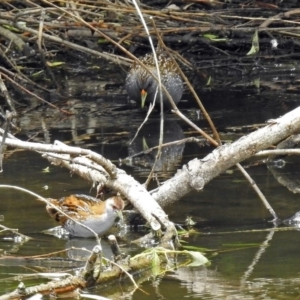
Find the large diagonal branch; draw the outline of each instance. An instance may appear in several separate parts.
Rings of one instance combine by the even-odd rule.
[[[268,148],[295,133],[300,132],[300,106],[292,111],[277,119],[271,121],[264,127],[248,135],[243,137],[231,144],[226,144],[219,147],[202,159],[194,159],[185,165],[170,179],[165,181],[163,185],[152,193],[154,199],[163,206],[165,206],[177,201],[188,193],[193,190],[201,191],[207,183],[217,176],[238,163],[247,159],[253,156],[260,151]]]

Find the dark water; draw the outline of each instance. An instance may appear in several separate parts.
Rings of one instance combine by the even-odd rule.
[[[115,299],[121,299],[121,294],[128,299],[296,299],[300,297],[299,281],[300,251],[300,234],[297,229],[285,230],[278,230],[269,222],[272,218],[242,175],[234,168],[229,172],[221,175],[208,184],[202,192],[189,194],[171,207],[167,207],[166,211],[173,222],[183,223],[187,215],[197,222],[196,228],[198,233],[184,239],[191,245],[214,250],[214,255],[210,255],[211,265],[207,267],[180,268],[169,272],[163,277],[152,278],[142,283],[140,287],[150,295],[138,290],[130,296],[124,292],[130,290],[131,283],[118,284],[106,289],[101,288],[89,292]],[[145,140],[150,148],[157,141],[158,116],[153,116],[146,128],[130,147],[128,144],[142,120],[144,114],[134,107],[128,108],[125,97],[75,100],[65,105],[77,111],[75,116],[67,117],[47,108],[43,114],[43,122],[38,113],[21,116],[21,125],[23,129],[19,136],[23,140],[33,136],[44,121],[49,131],[51,141],[57,139],[72,145],[86,147],[99,153],[119,165],[119,160],[142,150]],[[269,118],[275,118],[298,106],[300,101],[297,94],[277,93],[266,92],[252,88],[242,90],[203,91],[201,97],[221,134],[223,141],[234,140],[253,129],[242,126],[264,123]],[[2,232],[0,243],[1,254],[11,254],[20,256],[39,255],[62,250],[71,246],[92,248],[95,243],[91,240],[66,240],[47,235],[40,232],[56,225],[46,213],[44,205],[28,194],[10,189],[0,189],[1,204],[0,213],[5,218],[0,224],[12,228],[18,228],[20,232],[34,238],[28,242],[21,244],[10,240],[11,233]],[[96,194],[90,184],[66,170],[51,165],[37,153],[25,151],[8,154],[4,162],[4,171],[0,176],[0,183],[24,187],[46,197],[56,198],[75,193]],[[294,194],[278,183],[265,164],[257,163],[247,169],[269,201],[280,218],[284,219],[300,210],[299,194]],[[188,143],[168,150],[166,156],[173,158],[168,162],[162,161],[157,168],[158,179],[162,181],[175,173],[177,167],[195,157],[203,157],[212,150],[211,146]],[[16,288],[17,282],[9,279],[17,275],[58,270],[62,263],[52,263],[38,267],[33,263],[6,259],[0,261],[0,295]],[[166,116],[166,139],[174,140],[198,135],[172,114]],[[140,157],[133,162],[129,163],[123,162],[121,167],[141,182],[145,180],[151,164],[151,157]],[[282,171],[294,178],[298,178],[300,160],[296,158],[287,158],[287,164]],[[208,128],[206,120],[198,119],[195,109],[184,110],[196,124],[204,129]],[[125,241],[121,244],[124,250],[134,255],[138,250]],[[45,141],[45,132],[41,131],[33,139]],[[27,286],[46,281],[30,279],[25,282]],[[137,232],[128,232],[127,242],[138,236]],[[66,256],[72,258],[79,254],[69,250]],[[63,267],[68,269],[76,266],[71,263]],[[50,172],[43,171],[48,166]],[[151,182],[151,187],[155,187],[155,182]]]

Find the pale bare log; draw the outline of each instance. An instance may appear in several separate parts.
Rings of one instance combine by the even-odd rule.
[[[168,180],[159,188],[152,193],[154,199],[163,206],[171,204],[177,201],[192,190],[196,190],[201,191],[207,183],[217,176],[238,163],[251,157],[260,151],[268,148],[295,133],[300,132],[300,109],[299,107],[277,119],[272,120],[264,127],[248,135],[243,137],[231,144],[226,144],[219,147],[202,159],[194,159],[182,167],[175,176]]]

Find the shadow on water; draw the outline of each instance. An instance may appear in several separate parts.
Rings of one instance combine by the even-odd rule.
[[[294,299],[299,297],[299,271],[300,233],[297,229],[283,231],[272,229],[271,217],[262,205],[254,192],[241,174],[234,168],[211,181],[202,192],[189,194],[171,207],[167,207],[166,211],[172,221],[183,225],[186,216],[191,216],[196,223],[196,233],[184,238],[190,245],[211,249],[213,254],[210,258],[212,265],[206,268],[180,268],[169,272],[163,277],[150,280],[142,285],[142,289],[149,293],[151,298],[140,291],[135,292],[131,299],[182,299],[188,297],[200,299],[259,299],[263,294],[265,299]],[[146,155],[140,153],[158,144],[159,114],[155,114],[129,146],[145,114],[135,106],[127,102],[126,96],[118,95],[110,98],[104,97],[96,99],[73,99],[66,102],[64,107],[76,113],[68,118],[57,111],[47,107],[40,108],[21,116],[20,121],[21,132],[18,136],[23,140],[30,138],[35,141],[53,141],[57,139],[71,145],[76,145],[88,148],[101,154],[134,176],[138,181],[143,182],[153,165],[156,151]],[[235,140],[267,120],[281,115],[299,105],[298,94],[278,94],[254,88],[249,88],[242,91],[238,89],[213,91],[201,90],[201,97],[221,134],[222,140],[227,141]],[[72,247],[80,248],[92,246],[94,241],[74,240],[66,240],[42,234],[42,231],[56,225],[47,214],[43,203],[39,202],[32,197],[16,191],[1,189],[1,214],[4,218],[3,225],[13,228],[18,228],[20,232],[33,237],[31,241],[22,245],[11,241],[9,233],[5,233],[7,239],[1,238],[0,245],[3,254],[14,254],[22,256],[44,254]],[[96,194],[90,184],[65,170],[50,165],[39,154],[25,151],[17,152],[9,151],[4,162],[4,172],[0,174],[1,183],[21,186],[47,197],[56,198],[75,193]],[[281,219],[288,217],[300,209],[299,195],[292,193],[278,182],[263,163],[249,165],[247,170],[264,193]],[[183,164],[196,157],[201,158],[208,154],[213,148],[204,142],[171,145],[164,149],[161,157],[155,167],[156,179],[151,183],[151,187],[155,187],[158,181],[163,181],[173,175]],[[170,142],[198,135],[169,112],[166,116],[164,142]],[[16,274],[26,273],[29,263],[20,264],[6,260],[0,267],[0,293],[16,288],[6,279]],[[208,129],[208,125],[186,94],[180,105],[188,116],[201,128]],[[134,254],[138,250],[129,245],[129,241],[139,236],[139,232],[128,232],[122,245],[124,251]],[[297,176],[300,162],[297,158],[287,159],[286,169],[291,176]],[[99,294],[113,298],[119,287],[113,287],[105,291],[99,289]],[[82,255],[73,251],[67,253],[64,257],[72,258]],[[43,265],[42,271],[46,272],[48,267]],[[69,267],[76,265],[72,260]],[[37,128],[45,128],[41,131],[37,132]]]

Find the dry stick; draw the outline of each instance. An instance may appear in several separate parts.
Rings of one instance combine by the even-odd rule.
[[[58,9],[55,7],[42,7],[38,6],[38,8],[32,9],[31,10],[29,9],[25,11],[21,11],[20,13],[16,14],[13,20],[14,24],[16,22],[18,18],[25,16],[29,14],[32,16],[32,14],[39,14],[41,10],[44,10],[53,14],[56,14],[57,16],[61,16],[57,13],[56,13]],[[101,15],[99,14],[94,12],[76,8],[73,8],[73,7],[69,9],[75,12],[73,13],[82,12],[86,14],[91,15],[98,17]],[[50,21],[48,24],[46,21],[46,24],[50,25],[51,28],[56,27],[57,24],[51,26],[51,25]],[[100,9],[105,7],[99,7],[93,6],[93,8],[95,8]],[[35,20],[30,19],[31,23],[36,23]],[[112,6],[112,2],[110,5]],[[90,5],[89,8],[91,7]]]
[[[72,12],[72,13],[78,17],[80,17],[79,12],[77,10],[75,3],[72,1],[71,1],[67,4],[69,4],[69,8]]]
[[[68,115],[72,115],[74,113],[71,113],[63,109],[59,108],[51,103],[45,100],[34,93],[31,92],[27,89],[20,85],[15,81],[5,74],[1,72],[0,71],[0,75],[4,76],[4,77],[10,81],[19,88],[23,90],[27,93],[38,99],[43,102],[47,104],[51,107],[57,109],[63,113]]]
[[[39,5],[34,2],[33,2],[29,0],[25,1],[30,4],[31,4],[32,7],[38,7]]]
[[[277,217],[276,213],[270,205],[264,195],[258,187],[255,182],[246,171],[240,164],[235,164],[244,176],[249,182],[251,186],[252,186],[259,197],[262,201],[264,205],[273,217],[274,218],[272,221],[272,222],[276,222],[279,218]]]
[[[5,141],[8,135],[8,132],[10,128],[11,124],[11,122],[14,116],[16,116],[16,113],[12,112],[10,112],[6,111],[6,115],[2,117],[6,118],[5,119],[5,129],[2,136],[2,141],[0,144],[0,173],[4,172],[3,171],[3,159],[4,153]]]
[[[150,105],[145,118],[137,130],[136,133],[133,138],[130,142],[131,145],[144,125],[148,120],[149,117],[155,106],[155,103],[157,96],[159,90],[160,96],[160,101],[161,115],[162,117],[163,110],[162,91],[161,76],[160,72],[156,53],[154,47],[152,39],[145,21],[137,3],[134,0],[134,4],[147,35],[152,51],[155,63],[156,69],[158,75],[157,79],[158,83],[158,88],[155,93],[153,103],[151,104]],[[157,161],[159,154],[160,156],[160,151],[158,150],[155,161],[146,181],[144,184],[147,187],[152,177],[153,171]],[[163,132],[163,122],[161,122],[160,131],[159,146],[162,142],[163,138],[163,134],[160,133]],[[147,68],[146,67],[146,71],[152,76],[152,72]],[[162,120],[163,116],[161,119]]]
[[[85,281],[81,278],[77,276],[70,275],[70,277],[64,279],[56,280],[52,280],[49,282],[44,284],[40,284],[36,286],[32,286],[26,287],[20,283],[20,285],[13,291],[0,296],[0,300],[6,300],[27,299],[33,299],[34,295],[45,294],[49,294],[53,295],[57,291],[61,293],[66,292],[71,292],[79,288],[83,288],[85,285]],[[39,300],[41,298],[38,296]]]
[[[42,7],[38,6],[38,8],[32,9],[26,9],[25,11],[23,10],[15,15],[12,20],[13,24],[16,24],[17,20],[21,17],[30,14],[30,17],[32,17],[32,15],[36,13],[40,13],[42,9],[43,10],[56,12],[54,11],[58,10],[55,8],[47,7]],[[34,21],[38,22],[38,18]]]
[[[48,258],[55,255],[58,256],[58,254],[62,254],[68,252],[68,251],[76,249],[77,250],[75,247],[70,247],[65,249],[43,254],[35,255],[22,256],[21,258],[23,259],[37,259]],[[10,255],[6,256],[1,256],[1,260],[6,259],[13,259],[20,258],[19,256],[13,256]],[[80,248],[79,250],[85,250],[90,253],[92,251],[88,251],[90,250]]]
[[[299,38],[300,36],[300,34],[293,33],[285,31],[278,31],[278,33],[285,35]],[[269,32],[269,29],[268,30]]]
[[[216,16],[216,15],[223,18],[240,20],[253,21],[268,21],[269,19],[270,18],[262,17],[251,17],[247,16],[229,15],[224,14],[225,10],[221,10],[219,11],[213,11],[212,13],[204,12],[186,12],[182,11],[178,12],[176,11],[172,11],[168,12],[171,16],[173,18],[178,15],[178,20],[181,20],[185,22],[191,23],[195,23],[208,24],[206,25],[210,27],[210,29],[213,27],[210,25],[216,22],[208,22],[198,21],[197,16],[201,19],[205,17],[211,17],[211,15]],[[288,12],[282,14],[286,17],[290,17],[292,14],[296,14],[299,13],[299,9],[295,9]],[[294,25],[300,24],[300,23],[292,20],[282,20],[282,22],[290,24],[296,24]],[[228,30],[229,28],[223,25],[221,25],[224,30]],[[187,18],[179,18],[183,16]],[[239,28],[231,28],[235,30]],[[215,23],[213,28],[215,28]]]
[[[195,99],[197,103],[204,115],[208,122],[210,126],[213,131],[213,134],[216,140],[217,140],[217,145],[215,141],[212,143],[216,146],[221,145],[221,143],[222,143],[218,133],[210,117],[200,99],[192,86],[182,70],[181,69],[176,61],[170,54],[169,50],[165,45],[163,41],[159,35],[158,37],[159,39],[164,48],[170,56],[172,58],[173,62],[176,66],[177,69],[184,80],[187,84]],[[176,106],[175,113],[176,115],[178,110]]]
[[[144,294],[149,295],[149,294],[138,286],[133,277],[129,272],[127,272],[125,268],[124,268],[120,265],[111,260],[108,259],[104,257],[103,259],[119,268],[120,270],[126,274],[131,281],[135,287],[137,289],[143,292]]]
[[[284,13],[280,13],[276,15],[269,18],[262,23],[259,27],[261,29],[265,29],[268,34],[269,29],[268,31],[267,27],[275,21],[282,20],[283,17],[287,17],[288,19],[291,15],[295,14],[299,14],[300,12],[300,10],[299,9],[295,9]],[[278,31],[278,33],[286,35],[294,36],[295,37],[299,37],[300,35],[298,34],[291,33],[284,31]]]
[[[180,12],[180,13],[173,11],[168,12],[168,14],[155,10],[143,10],[143,13],[148,14],[154,15],[158,18],[164,20],[167,18],[187,23],[194,23],[206,25],[205,28],[196,27],[192,30],[205,31],[210,31],[212,22],[208,22],[198,21],[195,17],[211,16],[207,13],[200,13]],[[110,2],[110,7],[104,6],[97,6],[97,8],[109,11],[116,11],[126,13],[132,12],[132,9],[125,8],[125,9],[111,3]],[[256,18],[251,17],[247,17],[220,15],[226,18],[243,19],[247,20],[264,21],[269,19],[260,17]],[[242,30],[253,31],[253,28],[225,28],[224,25],[218,26],[214,25],[214,29],[221,30],[233,30],[231,31]],[[99,16],[99,14],[79,9],[76,9],[76,11],[83,12],[87,14],[91,14],[94,15]],[[178,30],[186,30],[191,31],[191,29],[166,29],[165,32],[175,32]],[[282,22],[287,23],[296,24],[294,25],[300,24],[299,22],[292,21],[286,20],[282,20]],[[35,10],[29,11],[29,13],[38,11],[42,8]],[[293,27],[292,30],[299,30],[295,27]],[[51,10],[51,8],[46,8],[47,10]],[[186,18],[182,18],[182,16],[186,16]],[[217,12],[212,13],[217,15]],[[291,11],[295,14],[297,12]],[[288,17],[289,11],[286,16]],[[26,12],[22,14],[27,14]],[[179,17],[176,16],[179,15]]]
[[[89,168],[98,172],[103,176],[101,179],[104,181],[108,178],[105,175],[104,168],[101,167],[101,165],[95,164],[93,164],[93,162],[89,160],[89,161],[90,162],[86,161],[84,163],[75,158],[67,158],[63,155],[65,154],[48,153],[38,152],[42,154],[42,157],[46,157],[48,160],[48,157],[58,160],[62,160],[69,163],[71,165],[72,163],[76,163],[78,165]]]
[[[263,156],[267,156],[274,155],[274,156],[279,155],[300,155],[300,150],[298,149],[276,149],[272,150],[264,150],[259,152],[254,155],[259,157]]]
[[[194,143],[199,143],[204,141],[193,137],[189,137],[191,138],[186,138],[179,140],[174,141],[166,143],[164,143],[160,146],[163,147],[161,148],[175,145],[179,145],[185,143],[189,143],[193,142]],[[155,146],[143,151],[139,152],[134,154],[130,156],[120,160],[120,162],[124,162],[131,159],[139,156],[142,155],[151,153],[152,151],[158,149],[159,146]],[[298,154],[300,154],[300,150],[299,149]]]
[[[150,9],[144,9],[141,11],[145,14],[154,16],[164,21],[167,19],[185,22],[189,22],[193,23],[206,25],[206,30],[207,32],[210,28],[211,30],[210,22],[208,22],[196,20],[192,18],[188,18],[190,15],[195,16],[203,17],[204,16],[209,16],[208,13],[186,13],[182,12],[178,13],[171,11],[167,13],[162,12],[162,11]],[[127,6],[124,8],[120,8],[120,5],[111,3],[109,3],[109,8],[106,3],[102,6],[98,5],[99,6],[92,6],[100,10],[101,10],[117,12],[125,14],[131,13],[137,11],[131,7],[133,6]],[[71,9],[74,11],[82,12],[86,14],[88,14],[95,15],[99,17],[99,14],[81,9],[76,8],[78,9]],[[187,18],[184,18],[180,16],[182,14],[187,16]]]
[[[51,141],[49,129],[48,130],[47,125],[45,119],[45,117],[46,116],[42,115],[40,121],[41,121],[41,125],[44,136],[44,139],[45,143],[50,144]]]
[[[4,16],[9,20],[13,20],[14,24],[16,22],[18,18],[24,16],[28,14],[40,13],[41,10],[44,9],[48,12],[49,11],[53,14],[59,16],[61,19],[61,15],[56,11],[60,11],[54,4],[54,7],[38,7],[40,8],[25,11],[18,14],[13,17],[7,17],[7,15]],[[109,5],[113,7],[101,6],[94,7],[98,10],[103,10],[117,12],[115,11],[126,13],[132,12],[133,9],[120,9],[119,6],[115,5],[116,7],[111,3]],[[95,17],[102,20],[103,16],[99,13],[97,13],[90,11],[78,8],[70,9],[76,13],[79,12],[83,13],[87,15],[92,15],[94,19]],[[51,23],[51,21],[49,22],[44,22],[47,26],[47,28],[61,28],[61,24],[60,23],[56,24]],[[29,22],[27,23],[35,24],[39,22],[35,19],[29,18]],[[74,19],[73,15],[71,15],[71,20],[74,21],[73,19]],[[64,11],[65,14],[67,9],[62,8]],[[80,15],[76,14],[76,16],[80,18]],[[64,22],[62,26],[66,25],[65,24]],[[94,23],[96,22],[91,22]],[[118,30],[120,29],[119,27]]]
[[[18,229],[14,229],[6,227],[7,226],[0,225],[0,228],[3,230],[0,232],[5,231],[10,231],[15,234],[17,235],[23,239],[23,241],[27,241],[31,239],[31,237],[24,235],[18,232]],[[2,260],[2,257],[1,258]]]
[[[157,153],[155,157],[155,160],[146,180],[144,184],[147,187],[150,182],[154,173],[154,170],[157,162],[161,153],[162,146],[161,146],[163,142],[163,137],[164,123],[163,112],[162,97],[160,97],[161,106],[160,117],[160,131],[159,140],[158,149]],[[135,136],[137,136],[137,135],[139,131],[146,122],[148,119],[148,118],[154,107],[154,103],[157,96],[157,90],[156,93],[154,97],[154,101],[152,105],[153,106],[150,106],[146,117],[142,124],[139,127]],[[162,92],[162,90],[159,91]]]
[[[100,165],[109,175],[113,180],[116,177],[117,169],[115,165],[111,163],[111,161],[106,159],[102,156],[90,150],[77,147],[68,146],[61,142],[56,141],[54,145],[47,145],[50,147],[45,147],[45,145],[40,143],[34,143],[34,147],[30,142],[25,142],[18,139],[9,135],[8,135],[12,143],[17,142],[13,147],[18,147],[18,142],[22,142],[24,149],[44,152],[47,153],[55,152],[65,154],[81,156],[85,156],[92,161]],[[96,166],[92,167],[97,170],[103,174],[103,170],[99,170]],[[0,132],[3,134],[4,131],[0,128]],[[0,141],[3,139],[0,135]]]
[[[149,183],[153,175],[155,168],[155,166],[161,154],[162,145],[163,141],[163,129],[164,121],[163,116],[164,118],[163,111],[163,106],[162,95],[160,99],[161,103],[161,108],[160,115],[161,113],[160,124],[160,136],[159,140],[158,151],[156,155],[154,163],[146,181],[145,185],[147,186]],[[152,17],[151,18],[152,23],[155,32],[161,45],[163,46],[162,38],[161,37],[159,33],[155,23]],[[174,109],[175,106],[177,110],[178,109],[171,96],[167,95],[171,104]],[[160,94],[162,92],[161,89],[161,82],[159,81]],[[149,32],[147,26],[143,23],[144,26],[147,31],[147,33]],[[150,35],[148,33],[148,37],[152,44],[152,40]],[[158,68],[158,73],[160,76],[160,71]],[[155,50],[153,53],[156,55]],[[171,57],[170,53],[168,53],[170,57]],[[141,18],[142,20],[142,16],[140,16]],[[160,80],[160,78],[157,79]]]
[[[6,53],[10,48],[11,44],[12,45],[11,41],[10,43],[6,48],[4,52],[0,47],[0,55],[7,65],[17,73],[12,73],[13,75],[11,76],[17,76],[17,74],[21,75],[22,77],[22,74],[20,70],[17,66],[16,63],[7,56]],[[0,67],[3,69],[4,69],[4,67]]]
[[[12,43],[19,52],[30,52],[28,45],[24,42],[22,38],[21,38],[17,35],[11,31],[2,27],[0,27],[0,34],[1,38],[2,36],[6,39],[10,41],[10,43]]]
[[[16,115],[17,115],[17,113],[14,106],[13,101],[12,101],[5,84],[4,83],[2,79],[2,74],[5,78],[6,76],[2,73],[0,71],[0,89],[7,103],[10,108],[11,111]]]
[[[9,35],[4,33],[6,32],[4,31],[3,33],[1,30],[6,30],[6,29],[0,27],[0,33],[0,34],[5,36],[6,38],[11,40],[7,50],[6,50],[7,52],[9,48],[12,43],[15,44],[15,45],[19,51],[27,52],[29,56],[31,54],[31,50],[30,49],[22,39],[13,33],[9,31]],[[32,83],[36,85],[36,83],[35,83],[28,78],[28,77],[23,74],[22,73],[16,64],[8,58],[6,56],[5,53],[1,53],[2,56],[5,56],[4,59],[6,59],[7,63],[21,76],[25,78],[27,81]],[[15,76],[15,75],[16,74],[12,75]]]
[[[40,21],[39,26],[37,43],[38,47],[38,51],[39,51],[42,62],[43,63],[46,70],[46,72],[50,77],[56,88],[59,87],[55,78],[46,61],[46,60],[42,46],[42,36],[44,25],[45,11],[43,8],[41,11],[40,17]]]
[[[241,32],[245,33],[252,32],[256,30],[260,31],[264,31],[265,29],[266,28],[250,27],[234,27],[219,25],[214,25],[213,30],[214,32],[219,31]],[[167,28],[160,30],[164,33],[175,33],[183,31],[190,32],[198,32],[200,33],[209,32],[213,31],[211,26],[201,27],[190,26],[188,27],[175,28],[173,29]],[[273,28],[268,28],[269,31],[288,30],[295,31],[299,31],[299,27],[271,27]],[[300,22],[289,22],[296,25],[300,25]],[[262,19],[258,18],[257,20],[266,20],[262,18]],[[286,20],[282,20],[283,22],[287,22]],[[187,20],[191,22],[193,21],[191,20]]]
[[[0,66],[0,72],[1,70],[4,72],[8,74],[12,77],[16,78],[27,83],[31,84],[36,87],[40,89],[49,93],[51,92],[50,90],[34,82],[24,74],[20,72],[16,64],[14,67],[11,67],[19,74],[14,73],[9,70],[5,69],[4,67]],[[12,62],[10,62],[13,63],[14,66],[13,60]],[[55,108],[59,109],[58,107]]]
[[[143,184],[147,187],[151,180],[154,172],[155,167],[160,155],[161,155],[161,151],[162,147],[161,146],[163,142],[164,121],[163,102],[163,95],[162,88],[161,77],[158,60],[151,36],[149,32],[148,26],[147,26],[143,16],[137,3],[135,0],[133,0],[136,10],[141,20],[143,26],[147,34],[148,38],[152,51],[155,63],[155,65],[158,77],[158,88],[160,99],[160,127],[159,144],[157,153],[155,159],[154,163],[145,183]],[[157,90],[154,97],[153,105],[152,103],[152,109],[155,105],[155,101],[157,96]],[[152,18],[151,17],[152,23],[154,23]]]
[[[135,135],[133,137],[129,143],[129,145],[131,145],[137,137],[140,131],[143,127],[144,125],[148,120],[150,115],[154,108],[154,105],[150,104],[149,108],[145,117],[142,123],[141,123],[136,131]],[[154,97],[154,102],[157,96],[158,91],[156,90]],[[148,184],[144,183],[146,187],[146,185]]]
[[[284,13],[280,13],[265,20],[259,27],[260,28],[265,28],[269,26],[269,25],[275,21],[280,20],[284,17],[290,18],[291,15],[296,14],[300,14],[300,9],[295,9]]]
[[[186,59],[182,56],[176,51],[172,49],[168,49],[172,55],[172,56],[177,58],[181,63],[182,64],[189,68],[189,69],[194,70],[194,66]],[[163,31],[161,30],[160,31],[163,35]]]
[[[56,36],[54,36],[44,33],[42,33],[43,38],[56,42],[62,45],[64,45],[72,49],[74,49],[82,52],[87,53],[103,58],[110,60],[116,63],[121,63],[121,62],[125,65],[129,65],[130,60],[127,59],[113,54],[100,52],[84,47],[62,39]],[[24,24],[17,23],[16,25],[20,30],[27,31],[38,36],[38,31],[25,26]],[[88,27],[93,28],[93,30],[97,30],[97,29],[90,25]],[[107,38],[109,37],[105,35]],[[99,32],[101,31],[96,31]]]
[[[112,8],[110,7],[103,7],[103,9],[110,10],[114,9],[115,10],[126,12],[130,12],[130,10],[126,9],[120,9],[111,4]],[[165,18],[170,16],[161,13],[156,11],[149,11],[149,13],[151,13],[155,15],[159,18]],[[198,14],[192,13],[194,14],[180,12],[180,15],[195,16],[200,16],[207,15],[207,14],[200,13],[202,14]],[[292,14],[296,14],[298,10],[295,10],[282,14],[287,17]],[[257,20],[261,20],[266,21],[266,19],[264,18],[246,18],[244,19]],[[293,21],[283,20],[283,22],[291,23],[294,24],[298,24],[298,22]],[[83,11],[83,12],[97,15],[97,14],[90,12],[89,12],[82,10],[77,9],[77,11]],[[176,12],[170,12],[171,16],[176,16]],[[187,21],[192,22],[196,21],[195,20],[188,19],[190,20],[184,19]],[[211,27],[206,27],[205,31],[209,30],[210,28]],[[174,30],[187,30],[181,28]],[[199,26],[198,28],[194,28],[195,31],[195,29],[199,31]],[[144,10],[142,10],[146,13],[148,13],[148,11]],[[231,18],[239,18],[237,17],[231,16]],[[203,22],[202,23],[206,24],[209,22]],[[237,29],[238,30],[240,29],[238,28],[234,28],[233,30]],[[51,10],[51,7],[47,9]],[[241,30],[246,30],[242,28]],[[173,29],[171,31],[175,32],[173,30]],[[41,9],[36,10],[37,11]],[[175,17],[171,17],[172,18],[174,18]],[[249,29],[250,28],[246,29],[249,30]],[[268,18],[267,21],[269,20]]]

